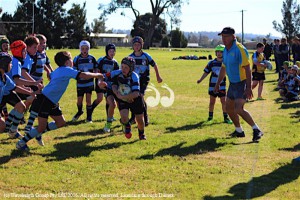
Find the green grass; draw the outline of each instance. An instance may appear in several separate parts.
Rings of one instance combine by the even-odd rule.
[[[169,195],[175,199],[300,199],[299,184],[300,167],[290,163],[293,158],[300,156],[299,111],[300,102],[285,103],[281,102],[277,90],[275,92],[277,75],[272,72],[268,71],[266,75],[267,79],[263,93],[264,101],[251,101],[245,105],[265,134],[259,143],[250,143],[252,136],[252,129],[242,120],[242,124],[246,133],[246,138],[232,139],[227,135],[234,130],[233,125],[222,124],[221,102],[217,101],[215,109],[215,123],[209,126],[204,123],[208,116],[208,109],[209,97],[207,93],[208,85],[208,78],[199,85],[195,83],[202,74],[207,60],[192,61],[171,59],[183,55],[203,55],[214,54],[209,50],[198,50],[192,49],[173,51],[166,49],[152,49],[148,51],[159,65],[160,73],[164,81],[175,93],[175,103],[170,107],[160,106],[149,108],[150,124],[145,130],[148,141],[138,141],[137,127],[133,125],[133,136],[130,141],[123,136],[119,122],[113,122],[113,134],[100,134],[106,120],[103,101],[96,109],[93,116],[94,124],[84,123],[85,117],[81,117],[78,123],[69,123],[77,110],[75,80],[71,81],[69,87],[60,102],[63,113],[69,126],[44,134],[45,147],[40,147],[35,140],[28,142],[31,149],[31,154],[23,154],[15,150],[15,144],[17,140],[10,140],[6,134],[0,134],[0,198],[15,194],[49,195],[51,198],[89,194],[110,199],[131,199],[129,195],[144,195],[150,197]],[[151,68],[151,82],[158,89],[162,96],[168,96],[169,92],[156,82],[154,70]],[[116,58],[119,62],[125,56],[132,52],[128,48],[118,48]],[[98,58],[104,54],[104,48],[90,50],[91,54]],[[48,54],[54,67],[53,56],[59,50],[48,50]],[[155,96],[155,92],[149,91],[146,97]],[[71,50],[73,57],[78,54],[78,50]],[[119,114],[116,109],[115,118],[119,119]],[[72,199],[84,199],[79,196]],[[254,90],[255,98],[258,90]],[[25,199],[20,197],[14,199]]]

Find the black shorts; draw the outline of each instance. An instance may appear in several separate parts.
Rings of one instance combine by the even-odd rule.
[[[41,94],[37,94],[36,98],[34,99],[31,105],[29,110],[30,112],[33,111],[37,113],[39,112],[40,106],[37,99],[42,98],[38,96],[43,95]]]
[[[252,80],[258,81],[263,80],[265,80],[265,73],[252,72]]]
[[[88,93],[89,94],[93,93],[91,92],[94,91],[94,86],[89,86],[87,87],[77,87],[77,97],[81,97],[85,95],[84,94]]]
[[[16,94],[22,99],[20,100],[26,100],[31,96],[29,95],[19,93]]]
[[[134,114],[139,115],[139,114],[143,114],[145,107],[143,100],[141,96],[138,97],[133,100],[135,101],[131,103],[125,102],[119,99],[116,99],[118,104],[118,107],[120,111],[124,109],[128,109],[129,110]]]
[[[244,93],[246,89],[246,80],[243,80],[243,81],[235,83],[230,83],[227,93],[227,98],[232,99],[230,100],[241,99],[246,99],[246,95]]]
[[[0,105],[1,108],[3,108],[3,106],[7,103],[13,107],[18,103],[22,101],[18,94],[14,91],[11,91],[11,93],[7,95],[3,96],[2,101]]]
[[[55,104],[51,101],[45,96],[42,94],[37,97],[34,102],[39,105],[39,107],[38,116],[44,118],[48,118],[50,116],[61,116],[62,114],[62,112],[58,104]]]
[[[112,97],[113,95],[115,99],[115,96],[112,90],[111,89],[107,89],[109,90],[106,90],[105,96],[106,98],[112,95]]]
[[[219,90],[219,92],[215,93],[213,91],[209,91],[209,95],[213,96],[214,97],[219,97],[219,98],[227,96],[226,95],[226,90]]]
[[[149,83],[149,81],[140,81],[140,93],[144,95],[145,95],[145,92]]]

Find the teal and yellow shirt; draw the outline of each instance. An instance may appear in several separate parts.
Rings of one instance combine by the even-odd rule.
[[[249,56],[247,49],[241,44],[235,40],[234,40],[232,45],[230,49],[225,48],[223,54],[223,62],[222,67],[225,67],[228,78],[231,83],[237,83],[246,80],[246,74],[245,70],[243,66],[245,66],[250,65]]]

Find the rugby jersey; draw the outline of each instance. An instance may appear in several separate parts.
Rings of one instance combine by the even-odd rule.
[[[91,55],[88,55],[88,56],[84,58],[80,55],[79,55],[75,57],[73,62],[74,64],[73,68],[81,72],[94,72],[94,68],[95,70],[97,67],[97,62],[95,58]],[[94,86],[93,78],[87,80],[85,79],[78,79],[77,82],[77,87],[87,87]]]
[[[50,61],[48,57],[45,52],[39,53],[41,52],[37,52],[37,55],[36,62],[33,66],[31,70],[30,74],[33,78],[33,79],[37,81],[43,78],[44,66],[46,65],[50,65]]]
[[[211,74],[209,82],[209,91],[213,91],[218,79],[222,64],[222,61],[217,61],[219,60],[215,59],[210,61],[209,62],[205,68],[204,67],[204,72],[209,74],[210,72]],[[220,84],[220,90],[226,90],[226,77],[224,77],[224,78]]]
[[[102,57],[100,57],[97,62],[98,64],[98,68],[100,72],[100,73],[104,74],[112,72],[112,71],[120,69],[118,62],[114,59],[111,59],[106,56]],[[112,84],[113,83],[106,78],[105,79],[104,81],[107,83],[107,88],[110,89],[111,89]]]

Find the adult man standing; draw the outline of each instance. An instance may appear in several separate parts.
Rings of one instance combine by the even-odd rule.
[[[227,95],[226,104],[226,108],[229,115],[235,126],[235,131],[230,135],[233,137],[245,137],[245,134],[240,124],[239,115],[252,127],[253,131],[253,136],[252,141],[256,142],[260,139],[263,134],[257,125],[252,118],[249,112],[244,109],[244,105],[247,99],[251,99],[253,95],[251,87],[251,72],[248,52],[246,48],[236,40],[235,31],[232,27],[225,27],[220,34],[217,34],[222,36],[222,40],[225,47],[223,54],[223,62],[219,77],[214,90],[215,92],[219,91],[219,87],[221,82],[227,73],[230,83]]]
[[[263,38],[263,43],[265,47],[263,52],[265,56],[266,61],[267,60],[271,60],[270,59],[272,52],[272,48],[270,44],[268,42],[267,44],[267,39],[265,38]]]

